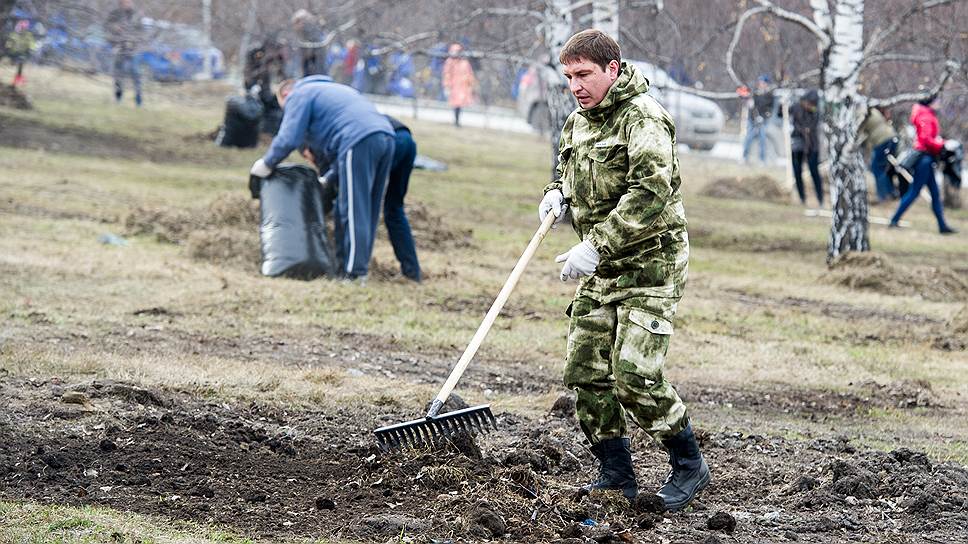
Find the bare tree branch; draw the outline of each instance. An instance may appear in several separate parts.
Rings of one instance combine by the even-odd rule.
[[[744,85],[743,81],[739,77],[736,73],[733,64],[733,56],[736,48],[739,42],[742,31],[748,19],[753,16],[760,13],[766,12],[768,8],[760,7],[750,8],[743,13],[737,21],[731,41],[727,49],[725,60],[727,70],[730,77],[738,87]]]
[[[815,35],[822,46],[825,47],[830,44],[830,37],[828,33],[809,18],[798,13],[787,10],[779,7],[769,0],[756,0],[759,5],[765,8],[772,14],[784,20],[798,24]]]
[[[948,61],[940,79],[935,87],[921,91],[916,92],[902,93],[891,97],[883,98],[872,98],[867,104],[872,107],[890,107],[905,102],[911,102],[921,100],[929,97],[940,92],[951,78],[952,74],[961,68],[961,64],[953,61]]]
[[[884,53],[865,57],[861,65],[861,69],[865,68],[871,65],[883,62],[899,62],[926,63],[939,62],[945,59],[922,55],[898,53]]]
[[[396,40],[385,46],[373,49],[370,54],[375,55],[382,55],[393,51],[400,50],[404,51],[409,50],[411,45],[421,41],[430,39],[439,40],[441,36],[441,31],[429,31],[420,33]]]
[[[921,4],[913,6],[895,19],[884,29],[878,28],[873,32],[864,50],[865,57],[870,55],[889,37],[902,27],[912,16],[924,13],[931,9],[938,7],[956,3],[964,0],[930,0]]]
[[[736,85],[741,86],[745,84],[735,71],[733,64],[733,57],[744,27],[747,21],[753,16],[764,13],[768,13],[782,19],[799,25],[816,36],[822,48],[826,48],[830,43],[831,37],[815,23],[805,16],[780,8],[768,0],[757,0],[758,6],[747,9],[737,20],[732,39],[726,51],[726,67],[729,75]]]

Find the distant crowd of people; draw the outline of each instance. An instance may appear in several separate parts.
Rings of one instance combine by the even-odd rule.
[[[431,48],[427,65],[418,71],[412,54],[397,50],[388,50],[352,38],[341,40],[336,30],[329,30],[325,19],[301,8],[291,16],[291,33],[278,32],[248,52],[244,77],[247,89],[257,83],[265,90],[275,81],[323,74],[334,81],[353,88],[362,93],[413,97],[418,93],[449,102],[454,109],[455,124],[459,125],[461,110],[478,101],[478,85],[474,60],[463,56],[465,44],[440,42]]]
[[[940,189],[934,172],[941,170],[960,186],[960,163],[964,150],[958,141],[942,139],[937,113],[939,97],[936,93],[920,101],[912,107],[909,120],[915,136],[909,152],[899,153],[900,139],[891,121],[889,110],[873,107],[866,110],[859,126],[858,145],[864,148],[875,183],[876,201],[882,203],[899,200],[897,209],[890,219],[890,227],[897,227],[902,216],[918,197],[923,188],[927,187],[931,196],[931,206],[941,234],[950,234],[956,232],[945,220]],[[789,153],[796,190],[802,204],[807,205],[807,195],[803,175],[803,164],[807,164],[818,204],[822,207],[825,201],[824,182],[820,171],[821,131],[821,96],[817,90],[811,89],[801,93],[789,109],[790,147]],[[763,75],[757,79],[755,90],[750,91],[744,86],[738,92],[746,102],[745,134],[742,149],[742,160],[748,164],[755,143],[761,163],[766,161],[770,130],[782,115],[779,101],[775,97],[769,76]]]

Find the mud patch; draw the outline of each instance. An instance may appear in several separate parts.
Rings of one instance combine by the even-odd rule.
[[[241,266],[252,265],[257,271],[261,256],[258,228],[260,222],[259,203],[242,194],[226,193],[215,199],[205,207],[190,209],[167,207],[137,207],[124,218],[125,234],[129,236],[146,235],[154,236],[159,242],[184,245],[189,256],[196,260]]]
[[[592,538],[598,542],[654,542],[675,534],[675,541],[702,542],[727,532],[731,542],[763,542],[784,534],[787,540],[891,541],[899,530],[916,541],[960,541],[968,537],[968,473],[963,467],[931,460],[921,452],[902,449],[887,453],[855,449],[845,439],[800,441],[735,433],[697,433],[715,477],[691,509],[675,514],[633,505],[616,493],[575,494],[577,487],[595,474],[595,466],[573,419],[527,418],[497,410],[499,430],[477,439],[482,456],[475,460],[450,449],[379,454],[367,430],[409,418],[414,414],[368,405],[313,410],[279,409],[254,401],[241,405],[209,401],[182,390],[152,390],[126,382],[89,382],[65,385],[35,377],[29,381],[0,377],[0,393],[7,403],[0,417],[0,498],[49,504],[96,505],[205,523],[211,518],[252,538],[343,538],[380,543],[404,533],[419,543],[433,540],[531,542]],[[635,463],[643,491],[658,485],[667,470],[665,453],[637,438]],[[68,392],[86,395],[87,404],[65,404],[61,399]]]
[[[968,282],[960,277],[948,267],[922,266],[911,266],[895,264],[886,255],[874,252],[851,252],[843,255],[831,264],[828,272],[821,276],[822,281],[855,289],[875,292],[886,295],[909,296],[920,296],[926,300],[941,301],[964,300],[968,299]]]
[[[95,156],[107,158],[120,158],[129,159],[144,156],[145,152],[134,140],[114,134],[104,133],[79,127],[69,127],[51,126],[38,121],[6,116],[0,113],[0,146],[60,153]]]
[[[749,200],[756,200],[777,203],[789,203],[791,198],[790,194],[780,186],[779,182],[769,176],[761,175],[760,176],[738,177],[729,177],[719,178],[709,183],[700,191],[700,195],[718,198]]]
[[[15,87],[7,84],[0,84],[0,107],[7,107],[16,109],[27,110],[33,109],[33,105],[24,93]]]

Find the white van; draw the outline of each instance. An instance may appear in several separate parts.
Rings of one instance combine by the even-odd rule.
[[[649,63],[641,61],[629,61],[643,72],[651,84],[649,92],[671,114],[676,124],[677,141],[694,149],[709,150],[715,145],[723,128],[724,122],[724,112],[714,101],[690,93],[689,89],[676,83],[667,72]],[[543,132],[547,131],[550,120],[546,102],[546,79],[558,77],[548,65],[534,63],[522,76],[519,83],[517,104],[518,110],[533,127]]]

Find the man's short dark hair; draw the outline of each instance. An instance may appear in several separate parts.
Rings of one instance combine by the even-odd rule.
[[[563,64],[578,62],[585,60],[595,63],[605,70],[610,61],[614,60],[621,63],[621,51],[617,42],[602,31],[595,29],[587,29],[575,34],[566,42],[559,55],[559,61]]]

